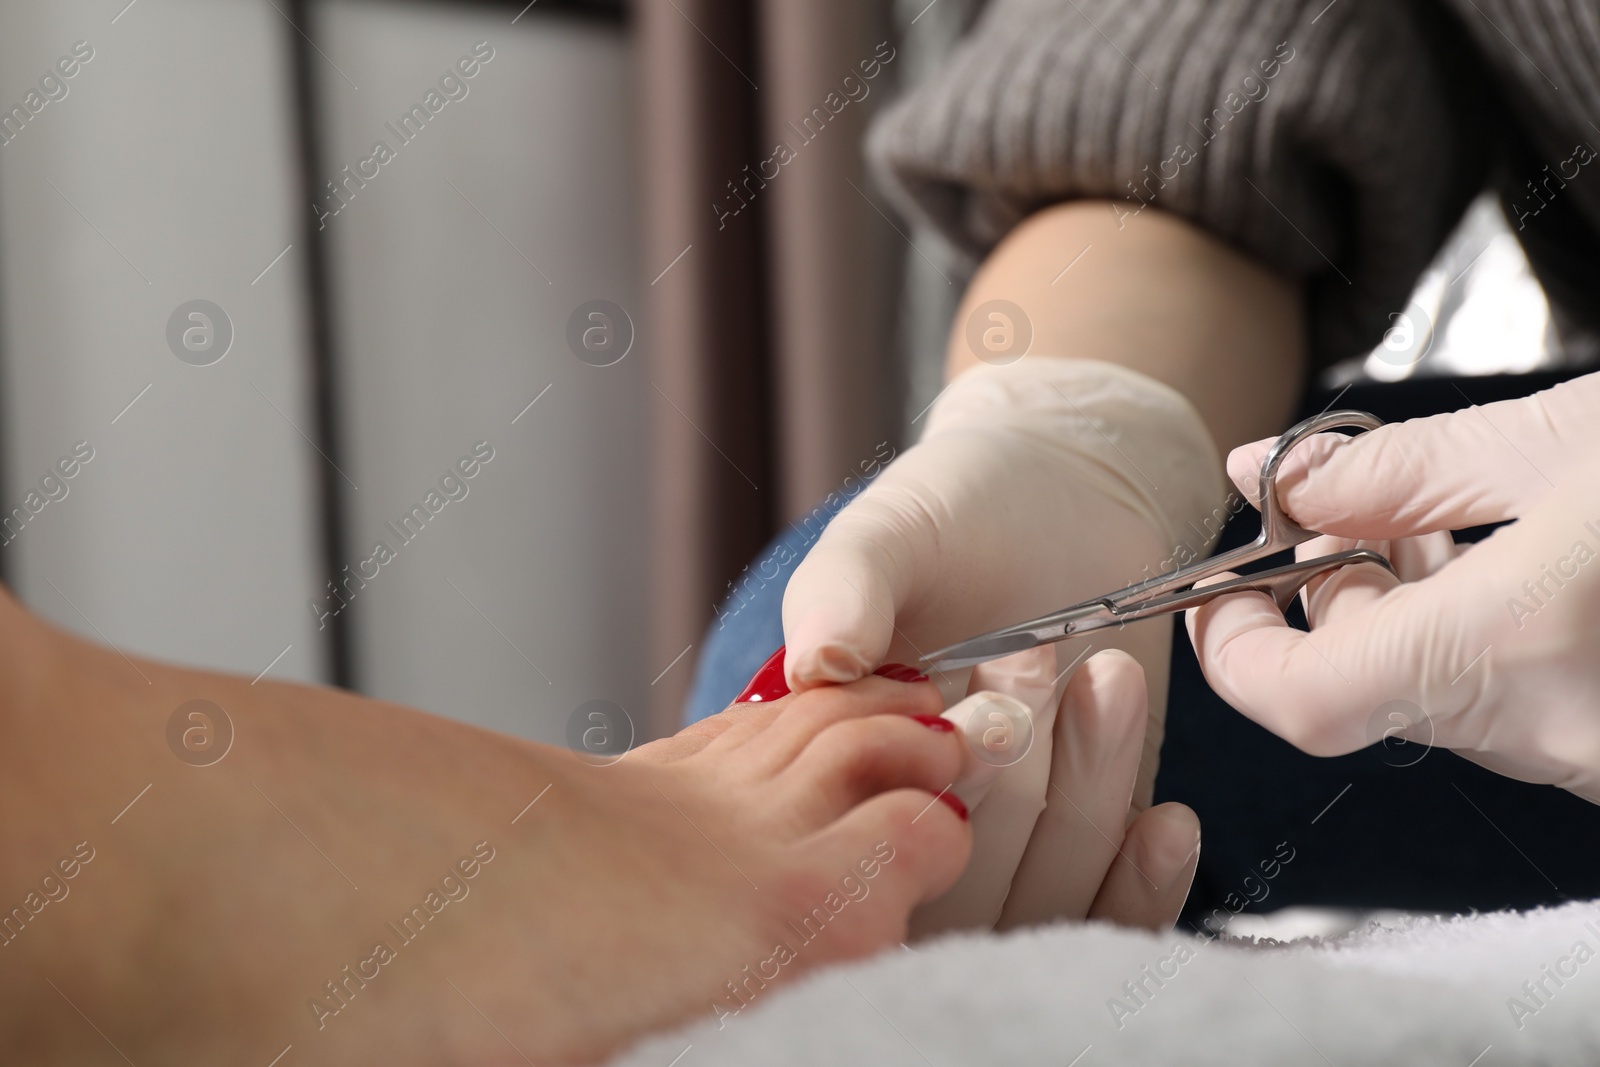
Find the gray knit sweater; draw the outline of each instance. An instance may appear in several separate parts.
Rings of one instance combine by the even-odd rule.
[[[1150,206],[1185,216],[1308,286],[1315,361],[1321,365],[1371,348],[1474,194],[1493,187],[1553,301],[1586,326],[1600,321],[1600,18],[1595,0],[993,0],[944,69],[886,111],[871,132],[868,149],[881,181],[905,210],[937,226],[968,254],[979,256],[1030,211],[1070,197],[1120,198],[1129,213]]]

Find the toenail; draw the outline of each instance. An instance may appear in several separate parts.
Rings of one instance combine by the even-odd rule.
[[[871,672],[875,675],[887,678],[893,681],[908,683],[914,683],[925,682],[929,680],[928,676],[907,665],[890,663],[883,665]]]
[[[918,714],[909,717],[914,721],[938,732],[954,732],[955,724],[941,717],[932,715]]]
[[[945,791],[936,798],[949,806],[964,822],[969,820],[969,813],[967,807],[959,798],[949,791]]]
[[[789,694],[790,690],[785,680],[785,646],[781,646],[761,665],[742,692],[735,698],[734,703],[757,702],[771,702]]]

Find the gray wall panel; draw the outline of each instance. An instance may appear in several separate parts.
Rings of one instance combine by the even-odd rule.
[[[348,562],[353,567],[383,540],[396,554],[347,604],[362,687],[379,695],[541,740],[560,741],[570,712],[592,698],[612,700],[639,719],[648,684],[665,665],[644,663],[646,419],[650,389],[642,342],[614,367],[581,363],[565,344],[566,321],[578,304],[599,297],[637,308],[629,51],[620,28],[534,13],[520,19],[487,9],[338,1],[324,6],[313,35],[332,61],[317,68],[329,107],[323,146],[329,177],[371,155],[380,138],[396,153],[325,222],[332,242],[348,472],[360,490],[349,490]],[[495,458],[406,545],[388,528],[480,439],[492,443]],[[388,128],[480,40],[495,56],[405,145]]]
[[[121,4],[68,2],[0,6],[0,102],[11,107],[76,40],[87,40],[95,55],[69,82],[66,97],[48,104],[0,152],[0,280],[3,284],[5,503],[8,508],[79,438],[89,441],[96,457],[3,551],[20,596],[44,614],[92,637],[102,635],[125,650],[255,674],[291,643],[274,674],[309,679],[323,675],[323,652],[305,608],[303,591],[317,569],[312,465],[322,462],[293,426],[308,428],[299,248],[257,277],[298,236],[284,23],[270,3],[182,0]],[[214,301],[231,317],[236,336],[226,357],[211,367],[188,366],[167,349],[165,326],[175,307],[196,297]]]

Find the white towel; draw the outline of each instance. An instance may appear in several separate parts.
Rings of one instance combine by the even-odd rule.
[[[708,1002],[704,1021],[648,1040],[613,1062],[619,1067],[693,1067],[709,1064],[771,1065],[860,1064],[941,1067],[960,1064],[1095,1067],[1099,1065],[1394,1064],[1410,1067],[1497,1067],[1505,1064],[1600,1065],[1600,901],[1529,912],[1376,922],[1342,937],[1277,944],[1140,933],[1103,926],[1059,925],[1002,935],[958,935],[817,973],[792,987],[761,992],[745,1009],[718,1022]]]

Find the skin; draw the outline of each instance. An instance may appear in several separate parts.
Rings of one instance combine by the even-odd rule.
[[[916,721],[944,710],[936,687],[875,678],[732,709],[602,767],[568,753],[345,692],[220,675],[125,657],[47,625],[0,592],[0,908],[36,911],[0,944],[0,1063],[268,1062],[291,1044],[295,1063],[592,1063],[650,1031],[740,1007],[726,984],[766,971],[780,941],[795,951],[770,984],[741,987],[754,999],[816,967],[861,957],[903,942],[912,910],[955,882],[972,846],[968,822],[935,797],[972,769],[960,733]],[[1125,890],[1088,914],[1138,925],[1169,925],[1182,901],[1185,864],[1132,833],[1122,855],[1097,859],[1089,880]],[[219,761],[195,767],[168,745],[174,709],[199,698],[225,709],[235,737]],[[417,904],[436,913],[408,943],[391,928]],[[1069,789],[1126,793],[1129,769],[1112,770],[1112,782],[1092,775]],[[820,905],[835,916],[808,942],[795,928]],[[369,963],[380,939],[395,953],[388,963]],[[343,1004],[326,986],[345,981]]]
[[[892,848],[869,887],[780,973],[783,982],[819,965],[862,956],[904,939],[909,910],[953,882],[971,846],[967,823],[932,796],[959,775],[965,753],[957,734],[932,730],[908,717],[943,710],[935,688],[871,678],[724,719],[598,768],[568,753],[346,693],[189,670],[124,657],[50,627],[0,595],[0,812],[0,898],[8,912],[83,840],[94,856],[0,951],[0,1063],[123,1062],[205,1062],[267,1062],[292,1043],[295,1063],[591,1062],[649,1030],[707,1014],[726,983],[763,959],[860,861]],[[199,697],[226,708],[236,739],[219,763],[196,768],[169,751],[165,730],[175,708]],[[482,841],[493,856],[409,945],[388,929]],[[397,957],[322,1023],[307,1003],[384,939]]]
[[[1111,203],[1085,200],[1059,204],[1037,212],[1011,231],[984,261],[964,295],[947,348],[947,379],[979,363],[961,328],[978,304],[1000,297],[1016,303],[1027,315],[1035,332],[1029,353],[1079,357],[1121,364],[1173,387],[1195,404],[1221,452],[1279,432],[1293,412],[1306,378],[1305,321],[1301,288],[1187,222],[1152,208],[1119,221]],[[1068,271],[1061,272],[1085,246],[1090,249]]]

